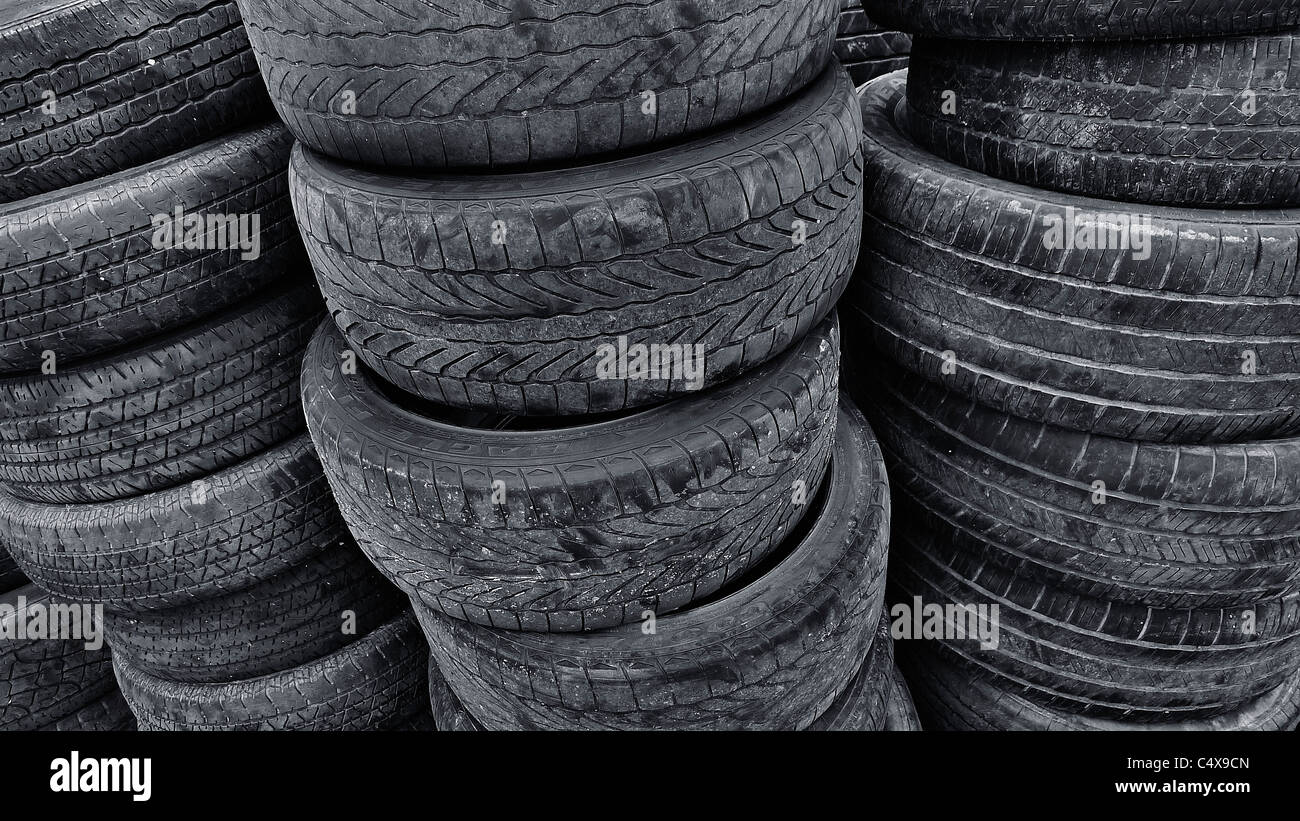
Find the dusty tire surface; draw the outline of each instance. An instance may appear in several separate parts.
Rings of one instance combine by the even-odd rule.
[[[188,604],[242,589],[286,570],[319,551],[348,537],[309,437],[304,433],[228,468],[185,485],[112,502],[65,506],[21,501],[0,492],[0,535],[24,572],[43,587],[77,601],[99,602],[119,611],[151,610]]]
[[[911,36],[901,32],[884,30],[868,18],[857,0],[844,0],[840,14],[834,52],[836,57],[846,69],[855,86],[859,86],[879,76],[907,67],[912,41]]]
[[[170,332],[279,283],[284,271],[301,267],[302,244],[294,225],[286,172],[292,138],[279,124],[247,128],[149,163],[46,195],[0,205],[3,239],[0,249],[0,374],[37,374],[46,362],[42,352],[52,351],[56,367],[104,353],[145,337]],[[256,218],[257,257],[229,242],[193,242],[218,248],[169,248],[164,224],[156,218],[174,216],[177,208],[189,217],[245,216],[250,232]]]
[[[558,171],[468,176],[399,177],[347,167],[296,147],[290,173],[295,211],[329,311],[357,356],[394,386],[432,401],[456,407],[532,415],[600,413],[648,405],[725,381],[779,354],[827,316],[845,286],[856,258],[860,232],[859,113],[851,85],[841,69],[832,66],[804,94],[735,128],[670,150]],[[620,349],[681,344],[703,357],[703,373],[649,371],[639,378],[611,369]]]
[[[331,654],[297,667],[267,676],[220,684],[175,683],[151,676],[116,658],[113,667],[123,694],[143,730],[193,731],[426,729],[429,706],[427,686],[427,657],[418,627],[408,612]]]
[[[16,563],[5,548],[3,539],[0,539],[0,594],[6,593],[28,584],[28,580],[24,576]]]
[[[151,161],[269,113],[270,107],[233,0],[6,0],[0,4],[0,53],[7,55],[0,65],[0,201],[21,199],[96,178]]]
[[[498,630],[454,619],[423,607],[416,610],[438,666],[459,700],[486,729],[804,729],[828,709],[858,671],[873,642],[882,604],[889,522],[887,484],[877,446],[858,410],[844,403],[838,420],[836,450],[816,508],[809,511],[804,532],[793,535],[765,569],[708,603],[656,619],[653,632],[638,623],[586,634],[529,633]]]
[[[431,711],[438,731],[481,731],[484,729],[463,706],[452,691],[437,666],[436,660],[431,656],[429,660],[428,671]]]
[[[1300,52],[1300,36],[1282,35],[1135,43],[1007,44],[917,39],[908,72],[908,131],[921,146],[961,166],[1029,186],[1112,200],[1209,208],[1300,206]]]
[[[342,336],[327,322],[312,342],[304,362],[303,393],[309,428],[349,529],[375,565],[415,600],[458,619],[502,629],[563,632],[607,628],[676,610],[711,594],[763,560],[797,524],[817,490],[834,446],[840,335],[832,317],[774,361],[714,389],[628,415],[538,429],[524,419],[516,430],[455,423],[402,403],[365,370],[344,374]]]
[[[1127,604],[1169,608],[1235,607],[1287,593],[1300,578],[1300,438],[1233,445],[1183,445],[1136,442],[1080,433],[1006,415],[898,370],[879,369],[845,377],[845,389],[860,402],[878,435],[892,481],[895,503],[922,521],[953,528],[967,549],[1019,574],[1060,589]],[[863,360],[861,350],[849,349],[844,360]]]
[[[101,698],[80,708],[47,728],[56,731],[69,731],[120,732],[135,731],[137,727],[135,717],[113,681],[112,685],[113,689]]]
[[[1088,0],[1065,2],[1058,0],[862,0],[867,13],[884,24],[911,33],[954,38],[988,40],[1050,40],[1061,39],[1156,40],[1173,37],[1204,37],[1263,32],[1300,26],[1300,0]]]
[[[896,666],[891,675],[889,692],[886,705],[885,730],[891,732],[916,732],[924,730],[911,691],[900,669]]]
[[[239,0],[250,38],[277,110],[296,136],[313,150],[353,163],[381,166],[455,168],[541,164],[648,147],[721,126],[795,95],[821,71],[830,57],[839,0],[741,2],[737,0],[560,0],[548,3],[506,4],[475,0],[446,7],[414,0],[355,0],[342,16],[318,0]]]
[[[921,150],[899,131],[894,116],[903,104],[903,77],[891,74],[868,85],[861,99],[865,124],[864,241],[858,268],[841,305],[846,332],[862,330],[887,357],[937,383],[1015,416],[1107,436],[1150,441],[1231,443],[1288,437],[1300,433],[1300,339],[1295,318],[1300,295],[1300,210],[1201,211],[1123,204],[1037,190],[968,171]],[[1150,224],[1124,238],[1147,237],[1145,252],[1055,246],[1056,234],[1079,219],[1093,226]]]
[[[259,677],[297,667],[327,655],[382,626],[406,607],[406,599],[374,569],[349,539],[319,552],[291,569],[242,590],[189,605],[162,610],[133,613],[105,612],[105,632],[114,653],[141,673],[175,682],[216,683]]]
[[[69,605],[68,600],[51,595],[30,584],[0,595],[0,631],[5,637],[0,643],[0,730],[34,730],[53,729],[57,724],[114,690],[108,646],[87,650],[85,639],[95,637],[90,627],[79,620],[84,611],[78,608],[77,620],[69,623],[81,631],[81,639],[51,640],[20,635],[18,621],[31,619],[35,609]]]
[[[158,490],[198,478],[231,465],[299,432],[305,428],[298,396],[302,352],[325,311],[309,280],[301,285],[277,289],[185,329],[126,350],[45,374],[0,379],[0,482],[11,495],[32,501],[60,504],[106,501]]]
[[[868,655],[846,689],[839,695],[829,708],[808,727],[808,731],[880,731],[885,729],[895,669],[893,644],[889,631],[889,621],[886,615],[881,617]]]

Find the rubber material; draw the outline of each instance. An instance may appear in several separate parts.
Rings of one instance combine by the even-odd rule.
[[[808,731],[880,731],[886,729],[886,719],[895,668],[893,645],[889,629],[888,615],[881,617],[869,652],[856,675],[831,706],[808,727]]]
[[[858,0],[843,0],[838,25],[834,54],[848,72],[855,86],[861,85],[876,77],[907,67],[912,41],[910,36],[900,32],[883,30],[866,16]]]
[[[839,0],[757,0],[558,0],[546,3],[510,4],[476,0],[443,6],[416,0],[354,0],[342,5],[324,0],[239,0],[249,35],[279,115],[307,147],[352,163],[394,167],[496,167],[566,161],[615,151],[644,152],[645,148],[725,125],[799,92],[828,63]]]
[[[891,732],[918,732],[924,729],[921,722],[910,690],[899,668],[895,667],[890,680],[890,687],[886,705],[885,730]]]
[[[456,618],[501,629],[564,632],[606,628],[677,610],[720,589],[760,562],[797,524],[815,495],[832,452],[838,391],[839,333],[832,317],[775,361],[717,388],[630,415],[539,430],[523,419],[516,429],[498,430],[421,414],[437,412],[394,402],[366,371],[344,374],[342,338],[328,322],[312,342],[304,362],[303,394],[309,427],[343,515],[359,544],[379,569],[417,602]]]
[[[28,581],[6,549],[1,539],[0,542],[0,595],[26,585]]]

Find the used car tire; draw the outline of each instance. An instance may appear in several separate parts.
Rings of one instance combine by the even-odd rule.
[[[400,177],[351,168],[296,147],[290,171],[294,208],[329,311],[359,358],[396,387],[446,406],[531,415],[599,413],[648,405],[732,378],[780,353],[827,316],[846,284],[857,254],[861,223],[859,115],[852,87],[842,69],[833,66],[802,95],[734,128],[659,152],[576,168],[505,175]],[[650,373],[651,379],[626,378],[602,369],[619,345],[680,344],[699,346],[706,368],[695,385],[681,373]]]
[[[2,538],[0,538],[0,593],[5,593],[26,585],[28,581],[6,549]]]
[[[0,51],[7,56],[0,68],[0,201],[20,199],[118,172],[125,168],[151,161],[269,113],[268,101],[233,0],[8,0],[0,5]]]
[[[56,367],[115,349],[151,335],[172,331],[258,293],[301,264],[302,250],[287,193],[286,167],[292,138],[279,124],[249,128],[146,164],[49,194],[0,205],[0,221],[6,228],[0,249],[0,373],[36,373],[50,360],[43,352],[50,351]],[[177,212],[191,216],[247,215],[250,229],[256,214],[260,233],[257,259],[238,247],[187,250],[168,247],[163,221]]]
[[[112,690],[104,696],[57,721],[47,729],[56,731],[89,732],[115,732],[134,731],[138,728],[135,719],[114,681]]]
[[[422,605],[477,624],[512,630],[577,631],[605,628],[676,610],[723,587],[762,560],[797,525],[817,491],[834,445],[840,336],[832,316],[778,359],[716,388],[635,413],[541,428],[524,419],[515,428],[491,429],[496,422],[465,422],[441,409],[405,399],[363,368],[345,373],[343,340],[331,323],[323,323],[304,360],[303,399],[310,430],[345,520],[363,550],[386,576]]]
[[[302,352],[325,311],[309,281],[301,285],[278,288],[212,318],[114,354],[59,369],[54,373],[0,379],[0,482],[10,494],[31,501],[62,504],[106,501],[153,491],[196,479],[244,459],[301,431],[304,425],[298,394]]]
[[[805,525],[761,571],[708,603],[659,618],[651,630],[636,624],[584,634],[514,632],[475,625],[417,606],[416,611],[439,667],[456,696],[486,729],[802,729],[813,723],[848,686],[872,646],[882,606],[889,523],[888,489],[879,452],[864,419],[851,405],[841,404],[835,453],[820,496]]]
[[[886,706],[885,730],[891,732],[918,732],[924,729],[921,722],[910,690],[900,669],[896,666],[890,680],[890,690]]]
[[[1027,185],[1093,197],[1153,204],[1215,208],[1300,206],[1300,68],[1300,35],[1275,35],[1130,43],[1009,44],[918,39],[912,52],[907,89],[908,132],[921,146],[965,168]]]
[[[839,0],[741,2],[737,0],[648,0],[631,4],[610,0],[559,0],[544,4],[458,3],[449,9],[417,0],[355,0],[344,17],[305,0],[239,0],[250,38],[277,110],[298,138],[313,150],[357,164],[437,168],[495,167],[556,162],[650,146],[719,127],[797,93],[822,70],[829,58]]]
[[[903,105],[903,77],[891,75],[869,83],[861,97],[865,124],[864,239],[859,266],[842,304],[846,330],[873,337],[877,348],[907,369],[1005,413],[1072,429],[1126,439],[1177,442],[1244,442],[1300,435],[1300,336],[1296,320],[1300,299],[1300,210],[1198,211],[1137,206],[1041,191],[968,171],[925,152],[903,135],[893,116]],[[1131,236],[1147,237],[1146,252],[1061,246],[1065,225],[1079,221],[1086,225],[1147,225]]]
[[[808,731],[881,731],[885,728],[895,666],[893,643],[890,636],[888,615],[882,615],[869,651],[858,672],[831,706],[808,727]]]
[[[910,36],[901,32],[884,30],[868,18],[861,6],[860,0],[843,0],[839,20],[834,54],[847,71],[855,86],[859,86],[879,76],[907,67],[912,43]]]

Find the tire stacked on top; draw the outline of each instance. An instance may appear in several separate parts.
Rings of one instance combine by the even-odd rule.
[[[842,0],[835,46],[835,55],[844,66],[856,86],[860,86],[879,76],[906,68],[911,47],[911,36],[903,32],[884,30],[863,11],[861,0]]]
[[[253,46],[277,110],[299,141],[291,162],[291,191],[302,234],[333,321],[322,324],[303,362],[303,394],[309,428],[349,528],[376,567],[411,597],[433,654],[431,700],[443,728],[807,727],[828,711],[834,726],[880,725],[898,714],[890,642],[874,640],[883,597],[888,496],[876,445],[860,413],[838,401],[839,334],[831,309],[852,271],[860,235],[860,119],[850,80],[830,59],[839,2],[562,2],[529,8],[470,2],[451,12],[411,0],[352,3],[348,15],[324,15],[316,2],[240,0]],[[639,369],[651,345],[676,355],[677,370]]]
[[[848,382],[880,433],[906,529],[897,529],[890,581],[899,604],[953,606],[998,605],[1001,637],[995,649],[956,639],[908,642],[902,652],[927,726],[946,728],[1279,728],[1300,722],[1300,294],[1300,177],[1296,176],[1300,75],[1297,2],[1095,4],[866,1],[868,14],[917,35],[909,73],[880,78],[863,92],[866,224],[860,266],[842,307],[858,371]],[[868,367],[872,345],[886,363]]]
[[[52,600],[101,605],[113,659],[104,651],[26,649],[0,644],[8,713],[27,714],[16,726],[119,727],[123,705],[111,669],[141,727],[224,726],[395,726],[426,710],[421,665],[406,670],[401,716],[379,716],[367,705],[331,711],[333,694],[273,677],[319,678],[321,664],[359,668],[358,659],[383,659],[394,632],[419,637],[398,593],[371,569],[347,537],[305,430],[298,387],[302,353],[324,311],[308,273],[288,194],[289,134],[279,125],[258,121],[271,111],[234,3],[186,0],[81,0],[0,5],[0,45],[10,57],[0,69],[0,213],[7,239],[0,247],[0,539],[17,565],[0,562],[5,598],[23,596],[30,614]],[[390,688],[399,666],[371,663],[373,689]],[[302,716],[291,715],[285,689],[304,700]],[[36,586],[16,589],[18,567]]]

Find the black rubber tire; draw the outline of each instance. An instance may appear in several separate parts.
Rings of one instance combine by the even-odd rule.
[[[975,639],[930,641],[948,659],[995,678],[1001,687],[1050,707],[1077,714],[1145,722],[1209,717],[1227,712],[1277,686],[1300,667],[1300,590],[1256,602],[1246,609],[1168,609],[1124,604],[1067,593],[1005,570],[982,559],[947,528],[924,529],[901,515],[906,508],[899,504],[900,521],[910,521],[911,527],[896,529],[891,560],[891,600],[914,606],[918,596],[925,605],[998,605],[999,646],[983,649]],[[1254,612],[1254,633],[1250,633],[1246,610]]]
[[[291,138],[281,126],[267,125],[241,131],[143,166],[37,198],[0,206],[0,223],[5,224],[5,240],[0,247],[0,373],[35,373],[41,371],[43,350],[55,353],[57,367],[182,327],[262,291],[302,264],[302,248],[293,221],[286,174]],[[155,215],[173,215],[178,206],[186,214],[257,215],[260,223],[260,257],[243,261],[241,250],[176,250],[153,247]]]
[[[6,549],[2,539],[0,539],[0,594],[6,593],[29,584],[27,579]]]
[[[113,690],[109,651],[106,645],[94,650],[86,648],[86,641],[72,638],[56,639],[17,637],[17,621],[28,621],[33,606],[47,607],[70,604],[67,600],[53,596],[30,584],[0,595],[0,634],[6,637],[0,641],[0,730],[38,730],[51,729],[60,722]],[[88,639],[94,636],[87,632],[82,635]]]
[[[1300,294],[1300,210],[1216,212],[1134,206],[1037,190],[967,171],[919,149],[897,129],[893,115],[903,106],[903,77],[891,74],[868,85],[862,95],[866,137],[864,243],[858,269],[842,304],[847,335],[860,328],[893,360],[931,380],[1009,414],[1092,433],[1137,440],[1223,443],[1286,437],[1300,433],[1300,338],[1295,317]],[[1047,250],[1048,214],[1065,221],[1073,214],[1151,218],[1150,257],[1144,261],[1125,251]]]
[[[47,729],[55,731],[90,732],[128,732],[137,730],[136,719],[113,681],[110,692],[96,701],[92,702],[50,725]]]
[[[1242,208],[1300,206],[1300,49],[1300,35],[1283,35],[1134,43],[1008,44],[917,39],[908,76],[908,131],[921,146],[963,167],[1026,185],[1100,198],[1177,206]]]
[[[485,424],[451,422],[384,392],[369,372],[342,373],[343,340],[330,323],[324,323],[304,359],[303,396],[310,430],[346,522],[373,563],[415,601],[456,618],[500,629],[567,632],[606,628],[677,610],[717,591],[757,564],[795,528],[818,490],[834,445],[840,336],[832,316],[775,361],[714,389],[629,415],[538,430],[525,419],[517,430],[492,430]]]
[[[888,488],[878,448],[863,417],[851,405],[841,404],[835,454],[817,505],[805,519],[805,532],[794,534],[761,572],[708,603],[657,619],[652,633],[644,633],[645,625],[631,624],[601,632],[578,634],[510,632],[471,624],[421,607],[415,608],[439,668],[460,701],[486,729],[804,729],[826,711],[853,678],[871,647],[881,608],[889,525]]]
[[[145,674],[175,682],[208,683],[228,682],[281,672],[329,654],[384,625],[408,606],[407,600],[380,575],[350,540],[344,540],[282,573],[244,589],[190,605],[143,613],[105,613],[105,631],[114,654]]]
[[[116,657],[113,666],[123,693],[142,730],[190,731],[426,729],[429,706],[427,687],[427,651],[409,611],[371,633],[326,656],[289,670],[257,678],[218,684],[177,683],[150,676]]]
[[[431,656],[429,660],[428,671],[431,711],[435,721],[437,730],[454,732],[479,731],[484,729],[464,707],[455,696],[437,666],[436,660]]]
[[[935,654],[919,648],[908,648],[905,662],[928,728],[947,731],[1129,731],[1185,731],[1294,730],[1300,721],[1300,672],[1293,672],[1277,687],[1227,713],[1211,718],[1141,724],[1077,715],[1045,707],[1012,692],[999,688],[996,681],[945,662]]]
[[[55,374],[0,378],[0,482],[11,495],[31,501],[60,504],[108,501],[181,484],[233,464],[304,430],[298,387],[302,353],[325,311],[310,280],[243,303],[211,319],[119,353],[58,370]]]
[[[398,388],[448,406],[534,415],[597,413],[644,406],[727,380],[779,354],[829,313],[851,275],[861,231],[859,114],[851,85],[841,69],[832,67],[800,97],[730,130],[652,154],[571,169],[523,174],[408,178],[350,168],[296,148],[290,165],[292,196],[305,242],[330,312],[361,360]],[[627,343],[700,345],[706,367],[699,386],[679,379],[628,379],[600,373],[601,345],[617,345],[621,336]]]
[[[889,700],[895,670],[893,645],[887,616],[882,616],[870,649],[859,670],[847,687],[824,713],[807,727],[807,731],[881,731],[885,729]]]
[[[234,0],[0,0],[0,117],[0,201],[21,199],[112,174],[125,168],[149,162],[271,113]]]
[[[918,732],[924,729],[910,690],[900,669],[896,666],[891,676],[889,692],[886,705],[885,730],[891,732]]]
[[[99,602],[119,611],[152,610],[189,604],[239,590],[289,569],[329,545],[347,539],[347,532],[308,436],[302,434],[224,470],[188,484],[122,500],[72,506],[51,505],[22,501],[0,493],[0,536],[25,573],[43,587],[77,601]]]
[[[907,67],[912,43],[911,36],[901,32],[883,30],[868,18],[862,9],[859,0],[843,0],[839,20],[834,54],[847,71],[855,86],[861,85],[876,77]]]
[[[343,4],[319,0],[239,0],[249,35],[279,115],[307,147],[349,162],[379,166],[443,168],[496,167],[564,161],[616,151],[639,150],[727,124],[795,94],[820,72],[829,60],[839,0],[761,0],[757,3],[738,0],[559,0],[547,3],[460,2],[446,8],[418,0],[357,0]],[[656,94],[654,114],[645,114],[645,90]]]
[[[1172,37],[1222,36],[1270,31],[1300,26],[1300,0],[862,0],[867,13],[884,24],[910,33],[965,39],[1002,40],[1154,40]]]
[[[894,369],[878,369],[868,380],[846,372],[846,387],[867,414],[881,441],[897,503],[922,520],[956,529],[964,548],[1017,573],[1059,589],[1128,604],[1167,608],[1241,607],[1300,588],[1300,438],[1240,445],[1181,445],[1140,443],[1081,433],[1011,417]],[[857,352],[846,360],[864,361],[863,352]]]

